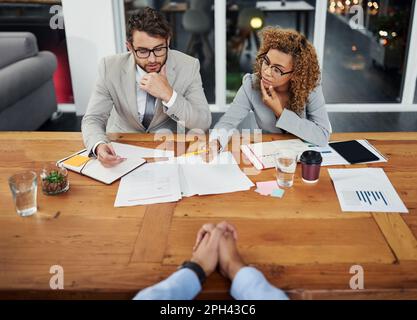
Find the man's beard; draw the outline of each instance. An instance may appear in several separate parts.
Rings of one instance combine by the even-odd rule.
[[[159,73],[164,65],[166,64],[167,58],[167,56],[164,61],[162,63],[158,62],[152,63],[147,63],[143,68],[142,66],[138,64],[139,67],[143,70],[148,73]]]

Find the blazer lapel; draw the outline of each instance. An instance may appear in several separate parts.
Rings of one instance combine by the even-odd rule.
[[[147,131],[139,120],[137,102],[136,85],[137,87],[136,80],[136,62],[132,54],[130,54],[129,58],[123,69],[121,86],[122,86],[128,105],[127,107],[134,123],[138,127],[140,127],[143,131]]]
[[[166,63],[167,69],[167,79],[169,83],[171,86],[172,88],[175,78],[175,63],[174,59],[170,53],[170,49],[168,52],[168,58]]]

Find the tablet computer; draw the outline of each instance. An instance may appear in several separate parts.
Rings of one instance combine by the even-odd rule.
[[[356,140],[351,141],[335,142],[329,144],[332,148],[342,156],[347,161],[352,164],[375,161],[379,160],[379,158],[371,152]]]

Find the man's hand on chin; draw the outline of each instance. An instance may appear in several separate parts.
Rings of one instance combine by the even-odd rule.
[[[153,96],[160,99],[166,103],[170,100],[173,94],[173,90],[168,81],[166,75],[166,66],[164,65],[161,69],[160,73],[153,72],[147,74],[142,77],[140,84],[140,88],[148,93]]]

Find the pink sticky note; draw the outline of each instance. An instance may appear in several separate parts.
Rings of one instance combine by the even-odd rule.
[[[259,193],[261,195],[265,196],[269,196],[270,194],[262,190],[256,189],[255,192]]]
[[[256,192],[257,192],[263,195],[271,195],[271,194],[273,190],[278,188],[278,186],[275,180],[271,181],[259,182],[256,183],[257,187]]]

